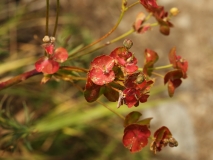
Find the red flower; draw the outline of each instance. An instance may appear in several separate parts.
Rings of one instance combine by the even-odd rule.
[[[146,16],[145,15],[144,13],[140,12],[137,16],[135,22],[133,26],[136,32],[142,34],[151,29],[151,28],[150,24],[143,24]]]
[[[35,67],[38,72],[42,72],[48,74],[52,74],[58,71],[59,67],[59,63],[50,59],[49,59],[46,57],[42,57],[35,63]]]
[[[154,133],[154,138],[155,138],[153,142],[151,144],[150,148],[153,152],[154,150],[154,153],[158,152],[162,150],[162,146],[163,147],[167,146],[168,143],[170,147],[176,147],[178,146],[178,142],[173,138],[171,133],[169,129],[166,127],[164,126],[160,128]]]
[[[157,61],[159,57],[157,53],[154,51],[149,49],[145,49],[144,56],[145,54],[145,60],[144,64],[145,63],[143,68],[143,72],[147,75],[151,76],[152,70],[149,70],[149,69],[154,67],[154,63],[156,63],[156,61]]]
[[[58,62],[62,63],[63,62],[67,60],[68,56],[68,52],[63,48],[57,48],[54,53],[54,45],[52,44],[45,44],[44,46],[45,52],[46,50],[47,55],[46,57],[42,57],[35,63],[35,67],[38,72],[42,72],[46,74],[53,74],[57,72],[59,68],[59,64]]]
[[[97,100],[100,95],[99,92],[100,94],[101,86],[99,85],[97,85],[94,83],[93,82],[91,79],[89,73],[87,79],[87,80],[84,93],[84,96],[88,103],[89,102],[95,102],[93,101]]]
[[[172,48],[169,54],[169,60],[171,64],[172,64],[175,69],[180,69],[182,71],[183,75],[182,79],[183,77],[184,79],[187,78],[187,74],[186,73],[188,69],[188,62],[185,60],[180,57],[182,56],[177,56],[176,53],[176,48],[174,48],[176,47]]]
[[[173,25],[169,20],[168,16],[168,12],[165,12],[164,7],[161,6],[159,7],[155,10],[153,14],[156,19],[160,25],[160,32],[165,35],[169,35],[170,31],[170,27],[173,27]]]
[[[108,100],[112,101],[116,101],[118,97],[118,93],[111,89],[110,85],[108,86],[103,86],[115,80],[115,74],[113,70],[112,70],[114,66],[114,60],[112,57],[105,55],[101,55],[103,56],[96,57],[91,63],[90,69],[88,73],[87,80],[84,93],[85,99],[89,102],[93,102],[98,99],[99,96],[103,93]],[[114,96],[111,95],[113,94]]]
[[[129,149],[132,153],[139,151],[143,148],[148,144],[148,138],[150,137],[151,133],[146,125],[130,124],[132,125],[127,126],[124,131],[123,141],[123,145]]]
[[[111,57],[115,60],[115,64],[119,66],[119,68],[120,66],[125,75],[127,74],[131,74],[138,70],[137,61],[137,60],[131,52],[130,53],[126,47],[119,47],[117,48],[113,51],[110,54]]]
[[[146,80],[146,78],[144,74],[140,72],[138,72],[128,76],[124,83],[124,84],[126,88],[123,92],[124,97],[123,98],[124,103],[130,108],[133,106],[138,106],[140,101],[142,103],[146,102],[149,96],[148,94],[151,86],[152,83],[153,85],[153,81],[151,80]]]
[[[157,9],[159,7],[156,2],[156,0],[140,0],[140,3],[146,8],[148,12],[154,12],[156,8]]]
[[[171,71],[167,73],[166,74],[164,77],[164,84],[168,83],[168,92],[170,97],[172,97],[174,94],[176,88],[180,86],[182,82],[181,78],[183,77],[183,74],[181,70],[173,70],[175,71]]]
[[[113,70],[112,70],[114,66],[114,61],[112,57],[105,55],[101,55],[103,56],[96,57],[91,63],[91,68],[88,74],[92,81],[97,85],[103,85],[111,82],[115,79],[115,75]]]

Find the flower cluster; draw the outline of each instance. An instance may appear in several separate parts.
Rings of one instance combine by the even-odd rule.
[[[153,81],[146,76],[143,72],[138,72],[137,60],[132,52],[129,51],[130,46],[125,43],[123,47],[119,47],[114,50],[108,55],[103,55],[95,58],[91,63],[87,78],[87,82],[85,87],[84,96],[88,102],[94,102],[102,93],[108,100],[113,101],[118,101],[119,104],[118,107],[123,104],[126,104],[130,108],[134,106],[138,106],[139,102],[143,103],[147,101],[149,90]],[[129,43],[129,41],[126,42]]]
[[[35,67],[38,72],[43,72],[45,74],[53,74],[57,72],[59,68],[59,63],[61,63],[67,60],[68,56],[68,52],[64,48],[60,47],[61,48],[54,49],[55,45],[54,46],[54,41],[50,39],[51,40],[44,40],[46,43],[43,44],[43,47],[45,51],[45,56],[41,57],[35,64]],[[47,38],[49,37],[46,37],[43,39]]]
[[[140,101],[142,103],[146,102],[149,96],[149,93],[148,95],[151,86],[154,82],[152,80],[148,80],[148,79],[145,75],[145,74],[141,72],[137,72],[137,73],[132,74],[128,76],[124,82],[125,87],[126,87],[123,92],[124,96],[123,99],[125,104],[130,108],[133,106],[138,106]]]
[[[140,112],[134,111],[125,116],[124,125],[125,129],[124,130],[123,141],[123,145],[130,150],[131,153],[137,152],[144,148],[148,143],[148,138],[150,137],[151,133],[149,129],[150,127],[150,122],[153,118],[147,118],[140,120],[140,118],[142,115]],[[155,131],[153,139],[150,145],[150,149],[155,153],[161,151],[163,147],[165,147],[169,144],[170,147],[176,147],[178,146],[178,142],[173,137],[170,131],[167,127],[163,126],[161,127]]]
[[[168,12],[165,11],[163,6],[159,6],[156,2],[156,0],[140,0],[140,2],[148,12],[152,13],[152,14],[158,22],[160,26],[160,32],[165,35],[169,35],[170,33],[170,28],[174,26],[173,25],[169,20],[170,20]],[[137,24],[140,23],[140,25],[142,24],[144,19],[141,21],[140,22],[137,18],[136,20]],[[138,25],[135,24],[136,31],[140,33],[140,32],[137,28]],[[148,28],[150,29],[150,26],[148,25],[149,27],[147,27],[146,25],[143,27],[140,28]]]
[[[181,78],[185,79],[186,77],[187,79],[188,62],[179,56],[176,55],[176,48],[172,48],[169,54],[169,60],[175,70],[173,70],[169,72],[168,71],[164,77],[164,84],[167,84],[168,82],[168,88],[169,96],[172,97],[176,88],[180,86],[182,82]]]
[[[171,133],[169,129],[166,127],[164,126],[160,128],[154,133],[154,140],[151,144],[150,149],[155,152],[154,153],[158,152],[162,150],[162,147],[164,147],[168,145],[168,143],[170,147],[176,147],[178,146],[178,142],[173,138]]]

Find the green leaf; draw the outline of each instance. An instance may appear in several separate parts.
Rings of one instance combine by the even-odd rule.
[[[145,118],[145,119],[138,121],[137,124],[143,125],[147,125],[148,129],[150,126],[150,121],[154,118]]]
[[[124,127],[125,127],[129,125],[137,122],[142,115],[140,112],[134,111],[130,113],[125,117],[124,123]]]

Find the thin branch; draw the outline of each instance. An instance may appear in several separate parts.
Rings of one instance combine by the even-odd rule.
[[[49,0],[46,0],[46,32],[45,30],[46,35],[49,35],[49,27],[48,29],[49,21]]]
[[[85,50],[101,41],[106,38],[114,32],[120,23],[123,17],[126,10],[124,6],[124,0],[122,3],[122,10],[118,20],[114,27],[106,34],[97,40],[93,42],[79,50],[73,53],[72,55],[76,55],[75,54]]]
[[[158,76],[162,78],[164,78],[164,76],[158,73],[154,72],[152,72],[152,74]]]
[[[36,75],[41,74],[43,73],[37,71],[37,70],[34,69],[34,70],[29,71],[19,75],[8,80],[0,83],[0,90],[6,89],[7,88],[11,86],[19,83],[26,80],[27,79]]]
[[[77,56],[69,57],[69,61],[71,59],[75,59],[82,56],[89,54],[102,48],[108,45],[116,42],[126,37],[136,31],[133,30],[135,29],[130,29],[130,30],[120,36],[115,38],[116,39],[111,39],[113,40],[109,41],[106,43],[97,47],[92,50],[91,51],[76,55]]]
[[[53,34],[52,36],[55,37],[57,29],[58,24],[59,10],[60,7],[59,0],[57,0],[57,12],[56,10],[57,14],[56,12],[56,17],[54,29]]]
[[[98,100],[95,101],[102,105],[109,110],[115,114],[122,119],[125,120],[125,117],[120,114],[111,108],[109,107],[105,104]]]

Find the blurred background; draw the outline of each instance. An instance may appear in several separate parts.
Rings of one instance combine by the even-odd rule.
[[[213,122],[212,110],[213,98],[213,78],[212,74],[213,70],[211,63],[213,59],[213,1],[207,0],[184,1],[166,0],[158,0],[158,4],[164,6],[168,10],[172,7],[178,7],[181,13],[170,21],[175,25],[168,37],[159,33],[159,28],[155,27],[150,31],[142,35],[135,33],[128,37],[134,43],[131,49],[139,60],[139,66],[143,66],[143,53],[147,47],[159,53],[160,59],[156,66],[168,64],[167,56],[171,48],[176,46],[178,55],[180,55],[189,62],[188,78],[184,80],[182,85],[177,89],[173,98],[168,97],[166,88],[163,84],[163,80],[158,78],[155,86],[147,103],[142,104],[138,107],[129,109],[125,105],[116,111],[124,115],[134,110],[141,111],[144,118],[153,117],[150,130],[154,131],[163,125],[167,126],[179,142],[179,146],[175,148],[167,147],[155,155],[150,151],[148,146],[140,152],[132,154],[122,145],[123,125],[121,120],[115,115],[98,103],[87,104],[78,88],[84,86],[85,81],[73,82],[57,81],[53,80],[44,85],[40,84],[42,76],[32,77],[24,82],[4,90],[0,91],[0,104],[1,110],[0,115],[0,159],[19,159],[40,160],[44,159],[103,160],[198,160],[202,159],[213,160],[212,146]],[[34,68],[34,63],[43,53],[41,45],[45,30],[46,0],[0,0],[0,82]],[[63,46],[71,53],[107,33],[115,24],[120,14],[121,0],[94,1],[84,0],[60,0],[60,9],[59,24],[56,36],[57,40],[56,46]],[[140,4],[126,11],[123,20],[116,31],[101,44],[103,44],[130,30],[138,13],[142,11],[147,13]],[[93,53],[71,61],[69,65],[87,68],[95,55],[106,54],[110,53],[115,47],[122,46],[122,40]],[[52,33],[55,21],[56,0],[50,0],[50,7],[49,32]],[[104,102],[111,108],[116,109],[116,103]],[[134,3],[134,0],[128,0],[128,4]],[[102,96],[101,101],[107,101]],[[33,131],[28,134],[28,130]]]

